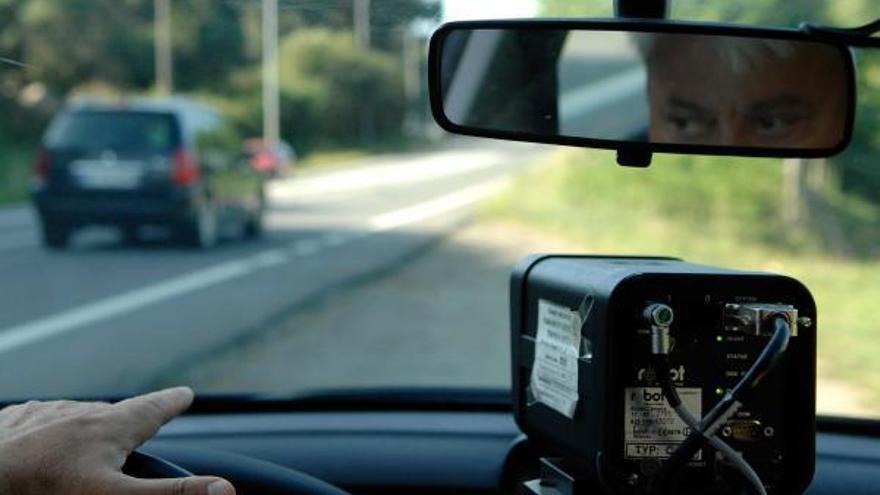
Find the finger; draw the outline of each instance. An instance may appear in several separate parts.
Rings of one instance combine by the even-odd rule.
[[[132,444],[125,447],[133,449],[153,437],[163,425],[186,410],[191,405],[193,398],[193,391],[186,387],[178,387],[135,397],[114,404],[111,408],[111,415],[118,419],[123,434]]]
[[[100,411],[102,407],[106,407],[110,405],[91,402],[61,401],[53,401],[51,402],[34,402],[26,404],[22,410],[23,415],[20,419],[14,426],[24,428],[36,425],[46,425],[50,423],[83,414]]]
[[[222,478],[203,476],[196,476],[183,478],[165,479],[142,479],[125,476],[120,476],[113,484],[113,489],[107,492],[122,495],[235,495],[235,490],[232,484]]]

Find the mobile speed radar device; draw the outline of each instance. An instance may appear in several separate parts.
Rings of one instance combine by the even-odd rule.
[[[800,282],[788,277],[765,273],[733,271],[666,258],[547,255],[527,257],[513,272],[511,283],[512,363],[516,421],[542,456],[541,477],[521,485],[522,492],[532,494],[738,494],[742,493],[797,494],[804,492],[814,472],[815,438],[816,306],[810,293]]]

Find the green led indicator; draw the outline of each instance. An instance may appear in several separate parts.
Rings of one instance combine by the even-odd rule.
[[[715,394],[719,396],[725,395],[724,394],[725,390],[722,388],[719,387],[715,389]]]
[[[722,335],[717,335],[716,337],[716,341],[719,342],[723,342],[724,339]]]

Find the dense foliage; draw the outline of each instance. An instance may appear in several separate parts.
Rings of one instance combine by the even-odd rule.
[[[436,21],[441,6],[434,0],[373,0],[370,5],[370,46],[357,46],[353,40],[353,0],[279,0],[279,29],[281,41],[282,135],[302,152],[316,146],[337,147],[370,140],[392,139],[401,132],[404,106],[402,50],[404,32],[417,20]],[[154,0],[0,0],[0,56],[7,61],[0,63],[0,149],[4,142],[35,142],[47,120],[72,94],[139,94],[154,91]],[[261,134],[261,0],[216,1],[212,0],[172,1],[171,25],[174,61],[174,91],[217,102],[232,115],[243,135]]]

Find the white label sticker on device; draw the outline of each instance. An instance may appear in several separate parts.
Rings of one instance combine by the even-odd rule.
[[[538,315],[535,354],[530,384],[535,399],[569,418],[573,418],[578,398],[578,364],[581,324],[581,319],[577,311],[573,311],[566,307],[542,299],[538,301]]]
[[[659,387],[632,387],[625,389],[625,457],[633,459],[650,458],[668,458],[690,433],[690,429],[667,403]],[[701,388],[676,388],[683,404],[697,419],[701,419],[702,393]],[[695,459],[700,460],[702,452],[696,454]]]

